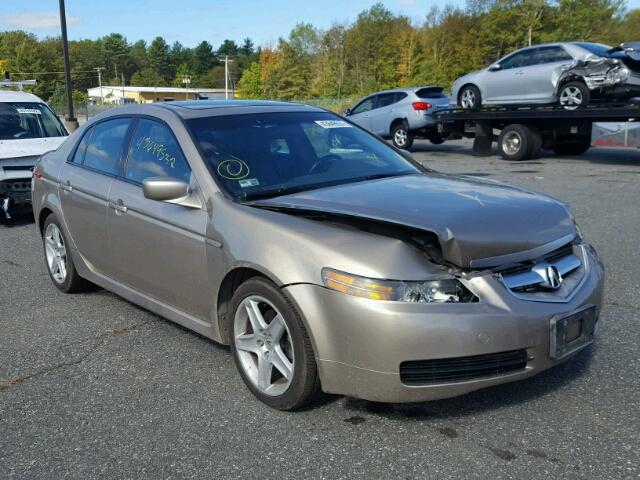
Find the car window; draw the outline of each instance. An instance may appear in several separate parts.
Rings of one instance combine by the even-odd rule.
[[[0,102],[0,140],[28,139],[65,136],[68,134],[61,123],[49,107],[44,104],[27,102],[12,103],[6,102]]]
[[[141,184],[146,178],[155,177],[171,177],[189,182],[191,173],[189,166],[179,147],[171,130],[164,124],[146,119],[140,119],[131,140],[125,171],[125,178]]]
[[[537,65],[557,62],[562,61],[569,61],[573,59],[562,47],[558,46],[550,46],[548,47],[541,47],[537,48],[533,56],[533,60],[532,65]]]
[[[351,113],[353,115],[363,113],[372,110],[374,105],[374,97],[370,97],[364,100],[353,109]]]
[[[85,152],[83,165],[105,173],[115,175],[118,170],[118,164],[123,145],[127,132],[132,120],[129,118],[116,118],[118,119],[108,120],[100,123],[95,126]]]
[[[383,94],[377,95],[376,109],[377,108],[383,108],[392,104],[396,102],[396,94],[394,93],[385,93],[387,94]]]
[[[402,100],[407,97],[407,93],[403,92],[396,92],[395,94],[395,98],[394,102],[398,102]]]
[[[530,65],[533,59],[533,50],[529,49],[530,50],[524,50],[513,54],[500,62],[500,66],[502,70],[525,67]]]
[[[85,154],[89,140],[93,131],[93,128],[91,128],[85,132],[76,150],[72,159],[72,162],[78,164],[83,164]]]
[[[244,199],[278,195],[286,191],[304,190],[360,181],[371,178],[420,173],[419,168],[376,137],[328,112],[275,112],[271,113],[204,117],[191,119],[186,122],[211,172],[223,189],[233,196]]]
[[[448,96],[443,93],[444,88],[440,87],[427,87],[419,89],[415,92],[418,97],[424,99],[428,99],[445,98]]]

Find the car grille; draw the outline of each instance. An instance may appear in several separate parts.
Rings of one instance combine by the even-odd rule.
[[[539,258],[513,265],[494,269],[494,273],[498,274],[504,284],[510,291],[524,299],[539,301],[563,301],[568,298],[584,280],[587,268],[587,262],[583,246],[570,243]],[[560,274],[560,284],[550,287],[548,279],[544,272],[551,266]]]
[[[400,376],[402,384],[411,385],[422,385],[436,383],[458,382],[477,378],[498,376],[525,369],[527,364],[527,354],[525,349],[511,351],[472,356],[430,360],[408,361],[400,364]]]

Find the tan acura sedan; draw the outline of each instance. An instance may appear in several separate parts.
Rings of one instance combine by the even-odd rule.
[[[566,359],[592,342],[602,302],[603,268],[594,250],[584,241],[567,206],[553,198],[523,188],[467,177],[446,175],[424,168],[405,154],[339,116],[314,107],[276,102],[202,101],[121,107],[100,115],[72,135],[57,151],[44,155],[33,172],[33,203],[51,279],[61,291],[72,293],[96,283],[145,308],[222,343],[229,345],[242,379],[255,396],[275,409],[290,410],[301,407],[321,391],[386,402],[403,402],[445,398],[533,375]]]

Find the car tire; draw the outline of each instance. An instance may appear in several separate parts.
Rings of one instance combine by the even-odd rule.
[[[579,108],[583,108],[588,105],[591,99],[590,91],[584,83],[580,81],[571,81],[562,85],[558,91],[558,102],[565,110],[574,110]]]
[[[79,275],[76,269],[68,246],[70,245],[65,232],[55,214],[50,214],[45,220],[42,231],[43,246],[47,270],[54,285],[60,290],[66,293],[75,293],[84,292],[92,289],[93,284]]]
[[[506,160],[513,161],[521,161],[529,158],[531,154],[532,138],[532,134],[530,128],[525,125],[519,124],[511,124],[503,128],[498,138],[498,147],[502,157]]]
[[[414,139],[414,133],[409,130],[409,125],[405,122],[400,122],[393,127],[391,131],[391,139],[394,146],[401,149],[408,150],[410,149],[413,143]]]
[[[572,141],[560,142],[553,145],[552,149],[554,153],[560,156],[575,156],[583,154],[591,147],[591,140],[589,137],[585,137],[576,141]]]
[[[458,97],[458,104],[462,109],[469,110],[476,110],[480,108],[482,101],[480,90],[476,86],[472,85],[467,85],[460,90]]]
[[[439,133],[432,133],[427,136],[427,138],[431,143],[435,145],[439,145],[445,142],[445,141],[441,136]]]
[[[267,280],[259,277],[254,277],[241,284],[232,297],[231,306],[231,313],[229,317],[230,347],[238,371],[247,388],[261,401],[272,408],[285,411],[290,411],[298,409],[313,401],[320,393],[320,381],[312,345],[301,315],[293,304],[277,287]],[[284,372],[291,374],[288,379]]]

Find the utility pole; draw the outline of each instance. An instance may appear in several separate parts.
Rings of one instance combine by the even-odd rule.
[[[65,74],[66,92],[67,96],[68,110],[67,116],[65,120],[68,130],[75,131],[79,125],[77,120],[74,115],[72,92],[72,88],[70,67],[67,32],[66,17],[64,0],[59,0],[61,32],[62,37]]]
[[[105,67],[97,67],[93,69],[96,71],[97,71],[100,91],[101,104],[105,103],[104,102],[103,90],[102,86],[101,75],[101,71],[105,69]]]
[[[220,60],[224,60],[225,68],[225,99],[227,99],[230,97],[228,96],[229,90],[228,86],[229,80],[229,71],[228,66],[229,62],[233,62],[233,60],[229,60],[229,59],[228,55],[226,55]]]
[[[185,74],[182,81],[185,85],[185,100],[188,100],[188,91],[189,85],[191,81],[191,77],[187,74]]]

